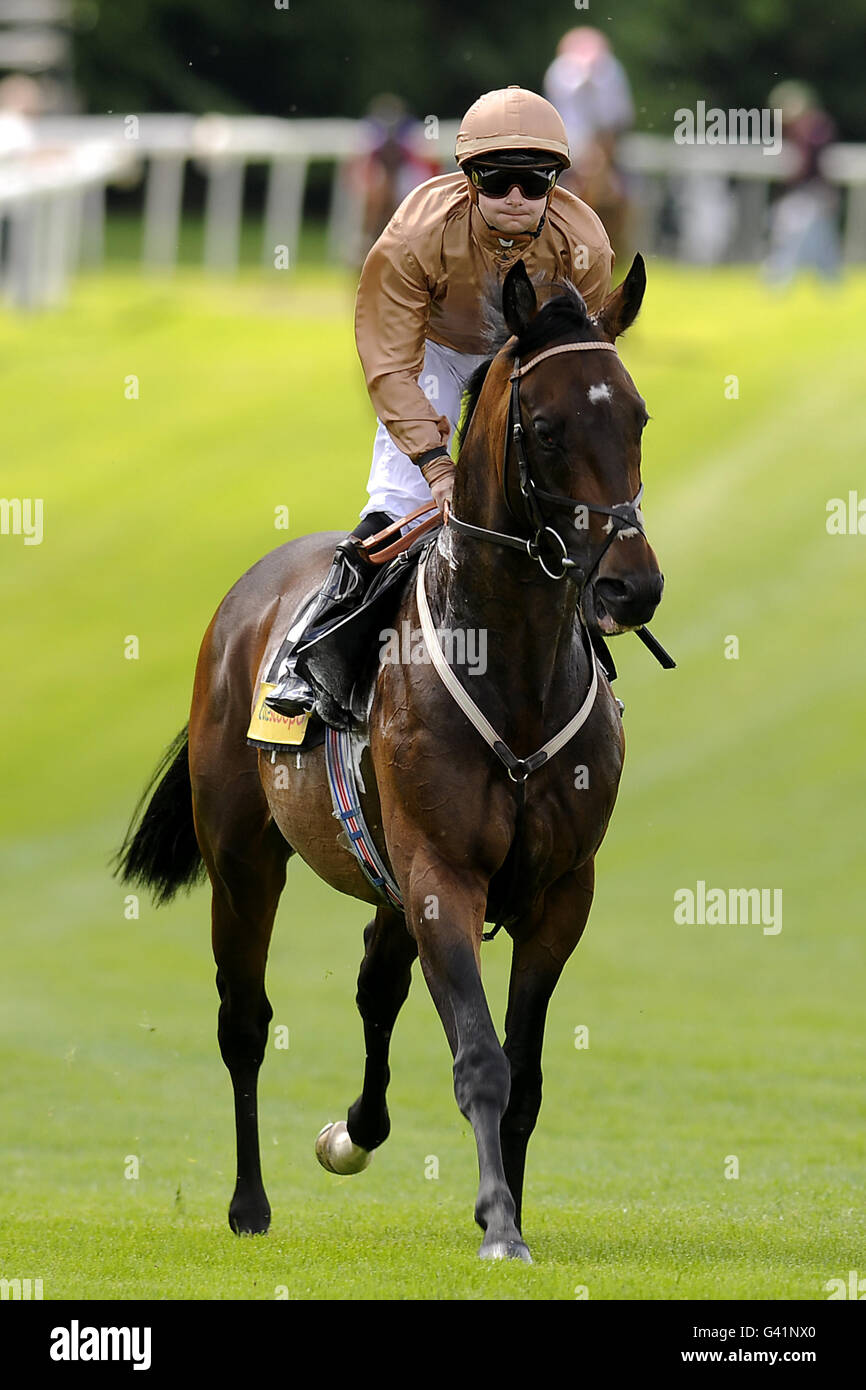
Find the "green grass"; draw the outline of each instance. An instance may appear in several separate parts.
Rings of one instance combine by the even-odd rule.
[[[130,921],[105,865],[160,750],[185,721],[197,644],[220,598],[244,569],[288,534],[273,527],[276,506],[290,507],[290,535],[353,524],[363,500],[374,422],[351,341],[352,280],[317,266],[283,276],[218,279],[186,267],[167,282],[120,270],[80,281],[62,313],[0,319],[5,495],[45,498],[44,544],[0,536],[4,634],[2,781],[4,1176],[0,1198],[0,1277],[42,1277],[49,1298],[273,1299],[281,1287],[293,1298],[573,1299],[582,1286],[592,1299],[823,1299],[826,1280],[866,1266],[863,1101],[862,803],[864,646],[859,636],[865,538],[827,536],[825,502],[858,486],[866,436],[861,400],[866,278],[856,275],[832,295],[807,282],[777,296],[742,269],[710,273],[650,263],[647,306],[621,351],[653,415],[644,446],[645,518],[668,581],[655,629],[680,666],[664,674],[632,638],[616,643],[629,749],[619,803],[601,855],[591,924],[553,999],[545,1042],[545,1103],[529,1156],[525,1224],[535,1266],[490,1268],[476,1260],[474,1140],[452,1097],[448,1046],[419,974],[394,1036],[391,1138],[362,1177],[335,1180],[318,1168],[311,1145],[323,1122],[341,1116],[359,1088],[363,1040],[352,1000],[366,912],[294,863],[278,918],[267,981],[276,1024],[290,1027],[290,1050],[269,1049],[260,1085],[263,1164],[275,1222],[267,1240],[235,1240],[225,1222],[234,1173],[230,1088],[218,1051],[206,891]],[[783,930],[675,925],[672,894],[702,877],[709,885],[782,888]],[[484,947],[485,981],[499,1020],[507,987],[507,940]],[[589,1026],[589,1050],[574,1049],[577,1025]],[[123,398],[128,375],[139,376],[139,400]],[[124,660],[124,639],[135,634],[141,656]],[[724,659],[728,636],[739,637],[739,660]],[[739,377],[739,400],[724,397],[728,375]],[[727,1156],[738,1157],[740,1178],[725,1180]]]

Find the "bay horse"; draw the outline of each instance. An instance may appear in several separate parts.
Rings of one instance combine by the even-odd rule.
[[[431,630],[486,633],[486,671],[449,689],[439,663],[401,658],[382,663],[375,677],[360,765],[366,823],[398,886],[403,907],[382,900],[347,850],[332,810],[323,749],[269,755],[245,743],[255,684],[272,632],[286,632],[301,603],[326,573],[339,535],[314,534],[288,542],[256,563],[227,594],[208,629],[198,658],[189,723],[171,746],[139,806],[118,859],[123,878],[149,887],[160,902],[207,874],[212,888],[212,940],[219,996],[218,1041],[234,1092],[238,1177],[228,1212],[236,1234],[265,1233],[271,1219],[258,1155],[257,1080],[273,1013],[265,991],[265,967],[272,927],[290,856],[297,852],[327,884],[376,908],[366,929],[357,993],[366,1051],[362,1090],[343,1121],[323,1131],[316,1148],[324,1166],[335,1172],[358,1172],[388,1136],[389,1043],[417,956],[452,1052],[455,1100],[474,1130],[480,1167],[475,1216],[484,1233],[480,1257],[531,1259],[520,1229],[525,1158],[542,1099],[542,1037],[551,994],[586,925],[594,890],[594,860],[613,811],[625,753],[621,712],[588,635],[637,629],[654,614],[664,582],[639,513],[641,441],[647,410],[613,344],[638,314],[647,281],[643,261],[637,256],[625,280],[593,317],[572,285],[542,306],[521,261],[502,284],[502,313],[509,338],[478,370],[470,386],[450,514],[400,605],[397,621]],[[480,960],[485,922],[503,921],[513,945],[505,1040],[500,1046],[482,986]]]

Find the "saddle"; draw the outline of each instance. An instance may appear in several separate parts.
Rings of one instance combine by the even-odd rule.
[[[290,748],[306,751],[325,742],[325,726],[346,731],[365,723],[379,662],[382,630],[392,625],[409,584],[413,580],[422,554],[431,543],[428,526],[423,524],[376,557],[379,565],[359,606],[347,614],[334,617],[309,633],[295,659],[296,668],[319,694],[316,712],[290,717],[279,714],[263,703],[274,687],[280,667],[296,649],[290,633],[310,604],[310,596],[305,597],[295,614],[289,636],[285,637],[274,655],[267,654],[259,678],[247,740],[249,745],[276,752]],[[434,525],[442,524],[439,517],[430,518]]]

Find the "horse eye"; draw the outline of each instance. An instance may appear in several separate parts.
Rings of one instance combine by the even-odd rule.
[[[549,428],[542,422],[535,422],[534,425],[536,436],[541,444],[546,448],[550,448],[554,447],[556,442],[554,437]]]

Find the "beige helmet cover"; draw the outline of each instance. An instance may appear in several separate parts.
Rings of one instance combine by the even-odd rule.
[[[468,159],[502,150],[538,149],[556,155],[565,169],[571,165],[566,131],[562,119],[553,105],[537,93],[514,85],[483,94],[467,111],[461,123],[455,146],[456,161],[461,167]]]

